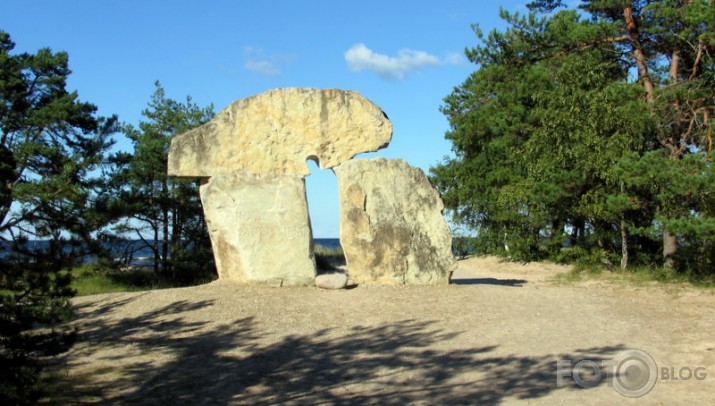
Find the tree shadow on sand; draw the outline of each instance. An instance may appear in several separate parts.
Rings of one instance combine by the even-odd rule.
[[[361,404],[399,405],[418,403],[433,404],[497,404],[506,399],[530,399],[542,397],[554,391],[578,389],[572,382],[556,388],[556,360],[605,359],[624,349],[620,346],[584,349],[571,354],[552,354],[544,356],[494,355],[496,347],[440,350],[441,346],[461,333],[441,331],[433,321],[403,320],[389,325],[342,327],[320,330],[307,335],[270,336],[262,334],[253,318],[248,317],[225,323],[187,321],[187,314],[212,306],[213,300],[194,302],[180,301],[138,316],[109,321],[96,315],[105,315],[121,304],[106,304],[112,308],[83,313],[81,342],[83,350],[95,360],[123,360],[122,367],[111,371],[92,371],[74,378],[78,383],[74,396],[84,397],[83,403],[108,404]],[[112,350],[127,346],[136,348],[135,354]],[[126,359],[135,355],[137,360]]]
[[[458,278],[450,280],[450,284],[459,285],[493,285],[498,286],[517,287],[521,287],[529,281],[522,279],[508,279],[486,278]]]

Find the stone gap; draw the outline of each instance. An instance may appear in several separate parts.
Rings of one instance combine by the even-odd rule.
[[[310,216],[312,233],[314,238],[339,238],[339,198],[337,184],[337,180],[331,169],[320,169],[316,160],[308,159],[307,161],[310,172],[305,178],[309,212]]]

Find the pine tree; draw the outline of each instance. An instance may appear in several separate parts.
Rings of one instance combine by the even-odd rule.
[[[693,247],[692,232],[680,234],[685,221],[700,223],[709,214],[709,191],[702,193],[689,185],[708,184],[681,175],[684,161],[700,160],[705,169],[712,150],[715,71],[713,67],[715,8],[712,0],[656,1],[593,0],[581,2],[582,17],[576,10],[558,10],[562,1],[540,0],[529,4],[533,11],[524,17],[501,12],[511,27],[503,32],[495,31],[486,36],[477,31],[483,44],[466,53],[479,69],[447,98],[443,110],[453,127],[446,137],[453,141],[456,157],[433,169],[433,175],[455,217],[478,230],[480,238],[489,240],[487,251],[494,250],[502,235],[519,248],[518,257],[553,255],[558,249],[561,230],[570,231],[570,244],[582,244],[584,234],[605,254],[619,254],[622,266],[627,266],[631,250],[648,261],[654,249],[650,241],[660,238],[664,266],[674,268],[678,246]],[[649,187],[643,187],[642,174],[657,171],[655,167],[645,172],[644,165],[658,165],[675,178],[654,177]],[[707,246],[712,241],[705,231],[696,238]],[[652,158],[666,156],[668,160]]]
[[[84,215],[93,210],[96,195],[93,190],[102,182],[95,175],[111,143],[109,135],[116,130],[116,118],[105,119],[96,117],[96,106],[79,101],[77,93],[66,91],[66,81],[70,73],[67,53],[41,49],[34,54],[13,52],[14,44],[6,32],[0,33],[0,184],[0,327],[0,395],[3,404],[31,403],[37,394],[39,364],[36,358],[63,350],[70,342],[71,335],[63,334],[56,328],[71,317],[69,278],[67,268],[80,261],[92,240],[92,233],[100,226],[93,217]]]
[[[118,205],[122,207],[118,212],[123,218],[116,230],[138,237],[154,254],[154,268],[156,272],[176,277],[176,270],[190,271],[193,266],[203,268],[203,273],[209,272],[212,257],[208,235],[198,191],[199,180],[170,179],[166,172],[169,146],[173,136],[205,123],[214,116],[213,105],[202,109],[188,97],[184,103],[167,98],[161,83],[155,82],[156,89],[146,109],[142,113],[146,120],[140,122],[138,128],[126,124],[123,129],[134,146],[133,154],[121,154],[114,159],[121,164],[113,179],[117,189]]]
[[[579,46],[588,46],[596,42],[610,41],[617,45],[620,55],[637,73],[636,82],[642,86],[645,100],[649,103],[653,116],[659,122],[652,138],[653,149],[663,148],[672,162],[660,162],[667,166],[679,166],[678,161],[694,151],[704,158],[713,148],[713,107],[715,95],[715,67],[711,53],[715,48],[715,4],[714,0],[644,1],[585,0],[580,7],[591,15],[595,24],[610,29]],[[677,234],[667,226],[666,220],[661,230],[664,265],[668,268],[674,268],[678,247]],[[688,217],[688,210],[672,202],[676,201],[661,201],[656,207],[658,214],[662,219]],[[535,7],[550,8],[557,2],[533,2]]]
[[[536,259],[555,255],[568,238],[573,246],[584,233],[588,224],[605,247],[615,213],[607,209],[606,200],[620,187],[610,171],[625,151],[642,149],[642,140],[649,127],[646,105],[633,100],[639,91],[626,83],[627,69],[612,58],[613,46],[609,44],[589,48],[578,54],[551,55],[558,49],[590,33],[594,25],[579,19],[572,10],[546,19],[533,14],[523,17],[503,12],[502,16],[513,26],[505,32],[492,32],[487,38],[477,31],[485,45],[469,50],[468,55],[480,68],[446,100],[443,110],[453,127],[446,137],[452,140],[457,158],[433,169],[434,180],[444,194],[447,206],[455,210],[456,219],[478,229],[480,245],[488,252],[503,252],[508,247],[510,256],[516,259]],[[566,228],[571,228],[571,236],[563,235]]]

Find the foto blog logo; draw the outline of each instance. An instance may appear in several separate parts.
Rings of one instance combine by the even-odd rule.
[[[576,361],[568,359],[557,360],[557,387],[562,387],[567,383],[565,379],[569,379],[582,388],[592,388],[606,381],[620,394],[626,397],[635,398],[644,396],[652,390],[658,381],[697,380],[704,380],[708,377],[706,368],[701,366],[697,367],[685,366],[678,367],[670,366],[664,366],[659,369],[653,357],[645,351],[635,349],[620,352],[611,360],[599,361],[584,359]]]

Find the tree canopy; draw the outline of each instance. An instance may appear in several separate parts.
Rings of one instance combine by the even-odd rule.
[[[188,283],[215,272],[209,238],[198,193],[199,180],[169,179],[166,174],[168,147],[173,136],[204,123],[214,116],[212,105],[201,109],[188,96],[183,103],[168,98],[158,82],[138,128],[128,124],[120,125],[116,117],[97,117],[96,106],[79,100],[77,93],[65,90],[69,74],[67,53],[41,49],[34,53],[12,53],[15,45],[8,34],[0,31],[0,223],[0,398],[3,404],[32,404],[39,394],[39,357],[54,354],[68,348],[75,333],[64,324],[72,315],[69,299],[72,295],[70,268],[85,262],[87,254],[101,255],[117,241],[106,237],[139,238],[154,254],[156,271],[174,278],[176,284]],[[133,151],[109,152],[115,142],[109,136],[121,130],[133,144]]]
[[[105,152],[113,144],[109,137],[117,128],[117,119],[96,117],[96,106],[79,100],[77,93],[66,91],[66,81],[71,72],[68,67],[68,54],[44,48],[34,53],[12,53],[15,46],[7,33],[0,31],[0,362],[0,393],[4,404],[31,403],[36,390],[38,365],[34,361],[36,357],[60,351],[69,341],[70,336],[56,332],[54,328],[71,316],[69,278],[66,270],[87,252],[94,231],[99,227],[99,217],[95,216],[96,190],[102,183],[95,171],[103,162]],[[45,334],[33,331],[38,325],[47,327]],[[31,247],[36,240],[42,240],[44,245]]]
[[[113,212],[119,220],[114,228],[116,232],[142,241],[142,246],[151,250],[153,254],[155,271],[176,277],[176,270],[203,274],[214,273],[211,248],[198,190],[199,180],[175,179],[169,178],[166,173],[169,145],[174,136],[209,121],[214,116],[213,105],[201,109],[189,96],[183,103],[169,98],[160,83],[156,81],[155,90],[146,108],[142,113],[146,120],[139,122],[138,128],[128,124],[123,126],[123,131],[132,142],[134,149],[133,153],[119,153],[112,160],[117,166],[111,177],[112,191],[106,196],[113,202],[107,206],[115,206]]]
[[[453,144],[454,155],[432,169],[432,176],[456,222],[470,227],[477,233],[477,251],[508,255],[515,259],[586,257],[600,263],[628,264],[630,255],[636,262],[712,272],[709,250],[714,240],[709,227],[712,214],[711,168],[715,69],[713,63],[715,8],[710,0],[676,1],[634,1],[596,0],[582,1],[577,10],[562,9],[562,1],[533,1],[526,16],[501,11],[510,28],[485,35],[474,27],[481,44],[465,52],[478,69],[446,98],[442,110],[452,126],[446,136]]]

